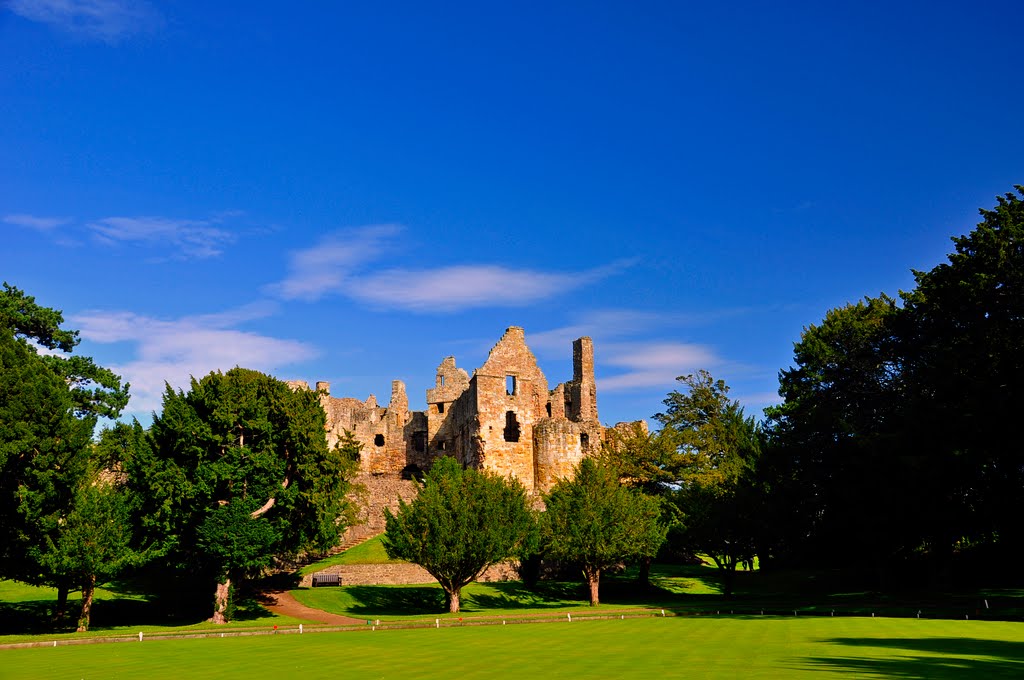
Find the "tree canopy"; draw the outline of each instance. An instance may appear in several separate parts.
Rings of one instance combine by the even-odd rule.
[[[1016,562],[1022,538],[1024,459],[1013,424],[1024,403],[1024,228],[1024,186],[1017,191],[998,198],[995,209],[980,211],[983,219],[972,232],[953,239],[955,249],[946,262],[926,271],[915,272],[916,287],[895,299],[883,295],[829,311],[821,323],[807,327],[794,347],[794,365],[780,373],[780,391],[785,403],[767,411],[770,441],[767,465],[772,479],[772,518],[779,530],[778,547],[792,558],[834,563],[871,557],[882,566],[926,558],[938,574],[946,573],[953,554],[975,552],[991,567]]]
[[[175,563],[195,573],[211,576],[218,583],[214,620],[222,623],[229,616],[231,580],[250,576],[271,565],[275,558],[307,551],[322,552],[335,545],[350,518],[347,481],[355,472],[354,452],[328,448],[324,430],[325,416],[314,391],[290,389],[285,383],[255,371],[237,368],[224,373],[216,372],[192,382],[188,393],[166,389],[162,413],[155,418],[144,443],[137,445],[126,470],[146,504],[141,509],[149,537],[162,542],[165,551]]]
[[[579,565],[588,586],[591,605],[598,605],[601,570],[623,561],[654,556],[665,539],[666,527],[659,521],[660,509],[658,499],[621,485],[617,471],[590,458],[583,458],[572,477],[559,480],[545,499],[546,509],[541,518],[541,540],[546,557]]]
[[[14,337],[63,354],[47,354],[40,357],[44,364],[68,384],[77,416],[93,415],[115,419],[129,402],[129,384],[122,385],[118,376],[108,369],[96,365],[91,358],[79,355],[70,355],[80,342],[79,331],[61,328],[64,321],[62,312],[38,305],[33,297],[4,281],[0,297],[0,327],[6,328]]]
[[[527,505],[525,490],[519,482],[484,470],[466,469],[452,457],[437,460],[425,476],[423,486],[410,504],[401,500],[396,514],[385,508],[386,530],[383,541],[388,557],[404,559],[420,565],[436,578],[445,592],[449,611],[457,614],[461,605],[461,589],[474,580],[488,567],[500,561],[522,555],[527,549],[534,527],[533,516]]]
[[[726,596],[732,595],[734,573],[738,563],[754,559],[759,530],[759,513],[762,495],[757,473],[761,447],[759,429],[753,417],[747,417],[738,401],[730,399],[725,382],[713,378],[706,370],[678,378],[687,390],[671,392],[665,400],[667,411],[656,416],[667,432],[673,433],[683,459],[677,488],[672,495],[678,518],[669,536],[678,551],[691,554],[701,553],[710,556],[722,571]]]

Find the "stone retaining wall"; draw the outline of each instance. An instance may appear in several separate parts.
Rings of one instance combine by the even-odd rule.
[[[424,569],[418,565],[406,563],[389,564],[335,565],[328,567],[318,573],[340,574],[343,585],[403,585],[437,583],[435,579]],[[518,580],[514,562],[497,564],[485,571],[477,581],[485,582]],[[312,587],[312,574],[308,574],[301,580],[300,587]]]

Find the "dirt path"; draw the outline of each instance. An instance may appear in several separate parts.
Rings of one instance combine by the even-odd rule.
[[[365,624],[364,620],[342,616],[311,608],[300,603],[287,591],[270,591],[263,593],[266,600],[262,605],[275,614],[314,622],[335,625],[358,625]]]

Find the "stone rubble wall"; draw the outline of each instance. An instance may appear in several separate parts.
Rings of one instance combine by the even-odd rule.
[[[391,564],[333,565],[317,573],[338,574],[341,578],[342,585],[408,585],[437,583],[435,579],[424,569],[418,565],[407,563],[395,563]],[[515,581],[520,579],[514,562],[496,564],[486,570],[477,581],[482,582]],[[300,587],[312,587],[312,574],[307,574],[300,583]]]

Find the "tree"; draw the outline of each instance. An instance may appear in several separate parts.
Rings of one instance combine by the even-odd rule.
[[[928,512],[921,519],[921,543],[941,561],[960,545],[997,544],[999,555],[989,555],[992,563],[1018,564],[1024,537],[1024,505],[1020,491],[1024,484],[1024,457],[1015,423],[1024,406],[1024,256],[1024,186],[1017,185],[1016,192],[997,197],[996,207],[979,211],[983,219],[970,233],[953,238],[954,250],[945,262],[926,272],[915,272],[916,288],[901,295],[905,307],[898,326],[907,404],[906,439],[927,461],[915,485],[927,484],[931,489]]]
[[[778,541],[793,557],[835,564],[847,564],[857,556],[872,556],[885,561],[902,548],[901,527],[916,511],[911,502],[900,512],[891,504],[908,493],[896,493],[911,466],[913,450],[899,445],[896,438],[905,421],[902,368],[896,328],[900,311],[894,299],[883,295],[828,311],[821,323],[807,327],[794,347],[794,366],[780,372],[780,393],[785,403],[766,410],[770,440],[765,463],[773,483],[770,504]]]
[[[438,581],[445,593],[449,613],[457,613],[460,609],[462,588],[477,578],[486,568],[500,561],[521,555],[527,548],[534,526],[534,518],[527,505],[525,490],[519,482],[483,470],[465,469],[454,458],[444,457],[436,461],[425,476],[423,486],[412,503],[401,502],[395,515],[385,508],[386,530],[383,543],[389,557],[403,559],[420,565]]]
[[[807,327],[795,347],[794,366],[780,373],[780,393],[786,401],[769,414],[769,465],[776,525],[790,526],[787,551],[838,561],[857,554],[878,556],[879,565],[926,557],[936,578],[946,581],[955,554],[981,550],[987,567],[1016,564],[1024,538],[1020,489],[1024,482],[1024,460],[1014,423],[1024,404],[1024,245],[1024,186],[999,198],[993,210],[980,210],[983,219],[972,232],[953,239],[955,249],[946,262],[926,272],[915,272],[916,286],[897,301],[884,295],[829,311],[820,325]]]
[[[96,470],[92,457],[91,435],[99,416],[115,417],[128,402],[128,385],[121,386],[119,377],[82,356],[69,356],[79,341],[78,332],[60,328],[64,318],[59,311],[38,305],[32,297],[5,282],[0,293],[0,484],[0,574],[30,583],[54,585],[58,591],[57,613],[62,616],[70,587],[84,584],[65,570],[71,551],[70,532],[78,530],[83,517],[93,511],[91,484]],[[38,348],[59,351],[63,354],[40,355]],[[108,569],[117,562],[107,561],[104,566]]]
[[[226,373],[214,372],[199,380],[193,379],[188,393],[166,389],[162,413],[155,417],[144,445],[137,446],[126,466],[127,476],[145,502],[140,510],[147,533],[154,540],[163,540],[163,550],[175,564],[196,574],[210,576],[216,582],[213,621],[221,624],[230,618],[232,583],[258,573],[272,564],[275,557],[290,557],[304,551],[322,552],[334,546],[351,517],[351,507],[346,498],[348,480],[356,470],[353,452],[328,448],[324,430],[325,416],[314,391],[290,389],[285,383],[255,371],[236,367]]]
[[[662,502],[662,514],[670,528],[675,520],[664,515],[674,506],[665,503],[678,482],[682,471],[683,461],[678,451],[678,439],[674,430],[668,427],[651,434],[643,421],[609,429],[596,458],[599,462],[612,468],[616,473],[621,484],[638,490]],[[649,585],[650,568],[654,555],[640,557],[638,583],[643,586]]]
[[[133,518],[130,498],[116,474],[94,467],[84,479],[76,493],[71,508],[52,537],[48,535],[46,545],[38,551],[37,561],[44,567],[50,580],[81,588],[82,604],[77,626],[77,632],[85,632],[89,628],[95,587],[119,573],[125,568],[143,562],[145,553],[134,548]]]
[[[756,468],[760,452],[759,429],[753,418],[745,416],[739,402],[729,399],[728,388],[723,381],[714,379],[706,370],[677,379],[687,387],[687,392],[672,391],[665,400],[667,411],[656,416],[668,430],[674,431],[684,461],[678,489],[672,496],[681,518],[670,536],[693,551],[710,555],[722,573],[725,595],[732,596],[736,564],[754,558],[758,529],[757,520],[761,493],[756,477]]]
[[[64,381],[46,366],[30,346],[0,329],[0,474],[0,572],[3,576],[35,584],[46,583],[44,570],[33,558],[57,530],[72,505],[75,494],[87,472],[90,440],[94,420],[75,418],[72,398]]]
[[[108,369],[99,366],[89,357],[70,354],[80,342],[79,331],[60,328],[64,321],[61,311],[37,305],[34,297],[26,295],[23,291],[4,282],[0,297],[0,327],[5,327],[14,337],[63,354],[49,354],[39,357],[53,372],[65,380],[70,390],[77,415],[84,417],[90,415],[116,419],[129,401],[129,384],[122,385],[119,377]]]
[[[545,499],[546,509],[541,518],[541,538],[546,557],[579,564],[588,587],[591,607],[599,603],[600,574],[603,570],[622,561],[654,556],[665,539],[666,527],[659,521],[660,509],[657,499],[621,485],[616,470],[585,457],[577,468],[573,478],[559,480]]]

